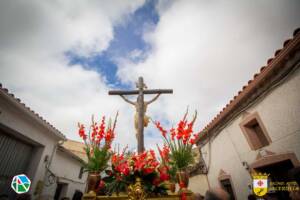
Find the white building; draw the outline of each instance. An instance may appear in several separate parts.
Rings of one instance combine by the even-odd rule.
[[[10,187],[11,180],[14,175],[25,173],[31,180],[32,184],[29,192],[35,198],[41,197],[43,199],[53,199],[58,186],[64,183],[65,189],[60,194],[71,198],[75,190],[80,190],[84,192],[86,178],[86,174],[79,178],[80,168],[81,170],[80,158],[70,151],[60,146],[66,140],[65,136],[40,116],[29,108],[12,94],[0,85],[0,189],[0,194],[6,194],[10,196],[10,199],[14,199],[15,193]]]
[[[53,163],[51,167],[52,171],[55,175],[57,177],[57,181],[51,189],[55,189],[55,199],[60,199],[63,197],[67,197],[72,198],[76,190],[84,193],[86,185],[87,173],[83,173],[83,168],[81,165],[83,161],[82,159],[78,157],[75,153],[68,149],[62,146],[59,146],[54,158]]]
[[[251,172],[263,172],[270,173],[270,179],[273,181],[287,181],[289,170],[300,166],[300,58],[300,28],[294,32],[294,36],[291,40],[287,40],[281,50],[276,51],[274,58],[268,60],[267,66],[261,68],[260,72],[253,77],[248,83],[205,128],[205,132],[201,135],[197,143],[200,149],[206,165],[208,185],[211,187],[222,186],[232,194],[232,198],[244,200],[251,192],[252,183]],[[283,199],[288,199],[288,192],[277,192],[273,194]]]

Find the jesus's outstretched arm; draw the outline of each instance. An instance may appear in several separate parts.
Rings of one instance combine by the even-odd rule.
[[[158,94],[151,100],[147,102],[144,102],[148,105],[155,101],[161,94],[160,93]]]
[[[120,95],[126,102],[130,104],[135,105],[135,103],[131,101],[122,95]]]

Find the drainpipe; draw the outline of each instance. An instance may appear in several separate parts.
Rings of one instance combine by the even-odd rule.
[[[208,157],[209,161],[208,159],[207,173],[206,177],[209,189],[211,188],[210,185],[208,177],[208,175],[211,163],[211,136],[209,136],[209,142],[208,140],[209,144],[208,149],[209,159]]]
[[[208,161],[207,165],[206,162],[204,160],[201,149],[201,145],[199,145],[198,151],[199,149],[201,159],[205,165],[206,169],[206,175],[205,175],[208,186],[208,190],[209,189],[211,188],[210,183],[208,178],[209,168],[210,170],[211,158],[211,137],[209,134],[208,143],[208,153],[207,151],[209,158],[208,156]]]
[[[41,196],[43,192],[44,188],[45,185],[46,187],[51,185],[52,183],[48,185],[46,185],[47,178],[51,177],[50,176],[54,177],[55,182],[56,177],[54,173],[50,170],[50,167],[52,163],[54,156],[59,145],[63,145],[63,143],[67,140],[65,139],[63,140],[59,140],[54,146],[51,154],[49,159],[47,159],[47,158],[43,161],[46,162],[45,167],[45,171],[43,180],[42,184],[42,188],[39,193],[38,195],[38,199],[41,199]],[[47,174],[49,173],[50,175]]]

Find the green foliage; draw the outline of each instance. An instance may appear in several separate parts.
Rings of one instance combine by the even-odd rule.
[[[98,148],[96,147],[92,149],[92,154],[90,153],[91,151],[90,147],[86,147],[85,149],[88,159],[88,163],[84,164],[85,171],[92,172],[100,172],[106,169],[108,165],[107,164],[112,154],[109,150],[108,148]]]
[[[144,189],[150,197],[151,196],[155,196],[159,195],[162,196],[167,195],[167,189],[165,185],[163,183],[158,185],[153,185],[152,183],[146,182],[142,185],[144,185]]]
[[[126,181],[122,179],[118,179],[117,176],[113,175],[113,172],[110,170],[106,170],[109,171],[110,175],[103,178],[102,180],[105,182],[106,186],[106,194],[110,196],[115,192],[115,193],[119,194],[121,192],[125,192],[127,188],[127,183]],[[106,172],[107,174],[109,173],[107,172]]]
[[[114,193],[118,194],[121,192],[125,192],[127,191],[127,187],[131,184],[135,184],[136,179],[137,177],[141,178],[144,189],[144,190],[147,194],[151,196],[160,195],[167,195],[167,189],[163,183],[156,185],[153,184],[154,179],[158,178],[158,173],[155,171],[149,174],[145,175],[141,173],[132,173],[132,172],[127,176],[122,175],[114,170],[114,168],[112,165],[112,170],[106,170],[106,172],[107,176],[102,179],[106,184],[106,194],[110,196]]]
[[[191,164],[194,163],[194,157],[192,149],[193,144],[194,145],[199,133],[195,134],[194,135],[193,126],[195,121],[197,117],[197,111],[195,111],[195,114],[192,120],[190,121],[187,120],[188,110],[187,110],[182,120],[177,124],[177,128],[175,130],[174,128],[170,129],[170,134],[166,134],[169,133],[161,126],[159,122],[154,122],[154,123],[160,131],[166,143],[170,150],[170,157],[171,163],[175,169],[180,170],[182,170],[187,167]]]
[[[184,144],[180,141],[179,140],[177,144],[175,143],[170,142],[170,147],[171,153],[170,157],[173,162],[173,165],[179,170],[186,168],[188,165],[193,163],[194,162],[194,158],[191,145]]]

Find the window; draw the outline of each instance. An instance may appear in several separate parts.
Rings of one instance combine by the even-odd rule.
[[[82,179],[83,174],[84,172],[84,168],[82,166],[80,169],[78,178],[81,179]]]
[[[231,176],[222,169],[221,169],[218,176],[218,180],[221,187],[226,191],[227,191],[230,196],[229,200],[235,200],[236,198],[233,186],[232,185]]]
[[[230,179],[222,179],[224,180],[220,180],[220,183],[223,189],[227,191],[230,196],[230,200],[235,200],[234,195],[233,189],[231,183]]]
[[[244,119],[242,123],[240,123],[240,126],[252,150],[256,150],[268,145],[271,143],[271,139],[270,139],[268,134],[257,112],[253,114],[251,114]]]

